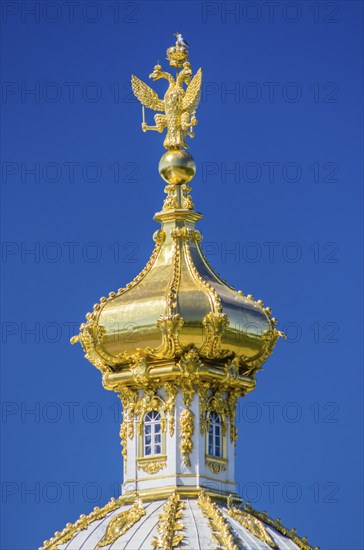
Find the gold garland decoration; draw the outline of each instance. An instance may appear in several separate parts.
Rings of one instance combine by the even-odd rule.
[[[184,504],[179,495],[175,490],[169,497],[164,509],[163,513],[159,515],[158,529],[159,535],[155,537],[152,543],[153,547],[157,550],[170,550],[178,546],[185,536],[183,532],[184,527],[181,520]]]
[[[235,541],[231,528],[222,514],[216,505],[205,491],[202,489],[198,498],[198,503],[205,517],[209,518],[210,525],[212,529],[214,540],[222,547],[227,550],[239,550],[239,548]]]
[[[186,408],[181,414],[180,419],[180,426],[181,440],[180,447],[182,454],[184,466],[190,467],[191,465],[190,455],[192,451],[193,447],[193,443],[192,439],[194,432],[194,414],[190,409]]]

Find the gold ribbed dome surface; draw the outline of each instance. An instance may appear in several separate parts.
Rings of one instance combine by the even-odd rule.
[[[102,350],[114,359],[124,352],[133,353],[138,349],[150,350],[150,355],[162,345],[162,336],[159,320],[172,316],[179,316],[181,323],[176,335],[177,349],[185,350],[193,344],[203,358],[234,354],[244,360],[250,360],[259,356],[267,346],[273,331],[273,325],[267,314],[260,305],[225,284],[214,272],[205,258],[199,245],[200,234],[193,229],[193,218],[198,215],[181,210],[174,212],[170,211],[165,222],[163,213],[156,217],[162,220],[162,228],[156,236],[158,242],[151,259],[144,271],[129,285],[102,305],[96,315],[95,322],[103,329]],[[209,331],[219,327],[220,341],[214,350],[206,344]],[[174,220],[171,216],[180,217],[181,221]]]

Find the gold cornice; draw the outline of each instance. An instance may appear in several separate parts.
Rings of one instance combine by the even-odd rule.
[[[156,221],[165,223],[170,222],[188,222],[192,224],[200,220],[203,216],[202,214],[192,210],[180,209],[171,209],[173,210],[161,211],[156,213],[153,219]]]
[[[227,503],[227,493],[216,489],[206,488],[194,485],[188,485],[178,486],[174,484],[166,487],[134,491],[127,492],[123,496],[126,503],[132,503],[136,498],[140,498],[144,502],[148,502],[167,499],[173,491],[177,492],[181,498],[189,498],[197,499],[199,496],[202,490],[213,499],[223,503]],[[233,498],[237,501],[242,500],[236,496]]]
[[[242,388],[247,392],[251,391],[255,388],[256,380],[248,376],[237,374],[233,376],[228,373],[225,366],[204,362],[199,370],[197,379],[199,383],[208,382],[216,382],[216,384],[223,383],[225,389],[234,388]],[[145,388],[146,384],[141,386],[137,383],[134,373],[131,370],[126,368],[123,372],[114,373],[110,372],[104,373],[103,378],[103,384],[105,388],[110,390],[119,391],[125,386],[129,386],[133,388]],[[149,382],[158,381],[158,385],[162,386],[167,382],[174,382],[180,373],[179,367],[174,363],[167,362],[167,364],[160,362],[163,364],[150,364],[148,371]]]
[[[158,480],[172,478],[191,478],[198,479],[199,482],[205,480],[212,481],[216,482],[216,478],[204,475],[191,473],[185,474],[187,473],[175,473],[173,474],[168,474],[153,476],[153,481]],[[142,478],[138,477],[133,479],[126,479],[123,483],[124,486],[130,483],[145,482],[149,482],[151,477]],[[223,479],[223,483],[234,485],[236,481],[228,480]],[[124,495],[125,496],[126,492]],[[226,497],[226,493],[225,494]]]

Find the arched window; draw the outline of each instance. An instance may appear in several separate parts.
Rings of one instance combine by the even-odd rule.
[[[160,455],[162,451],[162,435],[161,416],[158,411],[151,411],[146,414],[144,421],[143,445],[144,449],[144,456],[147,457],[147,456]]]
[[[222,456],[222,448],[221,425],[221,421],[220,416],[214,411],[209,414],[209,422],[208,445],[208,454],[211,456],[221,458]]]

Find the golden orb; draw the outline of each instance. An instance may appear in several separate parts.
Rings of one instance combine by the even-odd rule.
[[[185,150],[180,149],[178,150],[168,150],[161,158],[159,164],[159,172],[162,178],[168,183],[172,185],[181,185],[190,182],[196,173],[196,166],[193,157]]]

